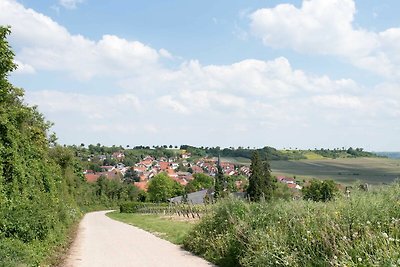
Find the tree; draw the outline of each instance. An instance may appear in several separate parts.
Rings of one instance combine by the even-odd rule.
[[[225,181],[223,172],[221,167],[220,164],[218,164],[217,169],[218,170],[216,176],[215,175],[214,190],[214,199],[216,200],[224,197],[224,187]]]
[[[172,179],[164,173],[160,173],[150,180],[148,188],[148,192],[149,200],[153,202],[165,202],[169,199],[174,196],[174,195],[177,190],[176,185]]]
[[[189,182],[186,186],[185,191],[188,193],[194,192],[205,189],[211,188],[213,185],[213,178],[205,174],[201,173],[198,173],[193,175],[194,179]]]
[[[252,201],[258,201],[263,198],[266,200],[270,200],[276,187],[275,183],[271,174],[270,165],[266,159],[263,163],[260,159],[259,155],[257,151],[255,151],[252,157],[250,169],[251,174],[249,178],[249,185],[247,191],[248,195]]]
[[[303,194],[303,198],[307,200],[319,201],[323,201],[324,202],[332,200],[338,192],[338,188],[333,180],[327,180],[323,181],[314,179],[310,182],[310,185],[303,188],[302,190]]]
[[[126,172],[123,178],[123,182],[125,183],[132,184],[134,182],[139,182],[140,179],[136,171],[135,171],[131,168],[129,168]]]

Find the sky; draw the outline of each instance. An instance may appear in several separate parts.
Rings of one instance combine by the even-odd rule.
[[[36,105],[49,121],[54,123],[53,129],[62,144],[149,145],[181,145],[235,147],[242,146],[311,149],[318,148],[361,147],[370,151],[400,151],[400,16],[400,0],[295,0],[289,1],[267,0],[207,0],[197,1],[175,0],[164,1],[158,0],[139,1],[125,0],[0,0],[0,25],[10,25],[12,32],[9,38],[19,68],[9,76],[12,84],[25,89],[25,102],[30,105]]]

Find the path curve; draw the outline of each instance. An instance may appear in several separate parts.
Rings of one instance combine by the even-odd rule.
[[[162,267],[164,266],[169,267],[192,266],[190,267],[214,266],[203,259],[196,256],[165,240],[159,238],[145,231],[133,226],[113,220],[105,215],[108,211],[101,211],[86,214],[80,223],[77,238],[72,245],[69,255],[63,267],[127,267],[136,266]]]

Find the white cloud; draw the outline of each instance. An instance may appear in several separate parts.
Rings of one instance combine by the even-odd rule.
[[[189,113],[189,109],[184,105],[180,102],[176,100],[171,96],[169,95],[165,95],[167,96],[163,96],[157,99],[157,104],[158,104],[163,108],[170,109],[177,113],[185,114]]]
[[[394,82],[381,85],[375,88],[363,88],[351,79],[333,79],[327,75],[316,75],[294,68],[286,57],[267,60],[248,59],[225,65],[203,65],[197,60],[188,60],[173,68],[163,64],[164,60],[173,59],[180,62],[164,48],[156,49],[138,41],[132,41],[110,34],[96,41],[80,35],[73,35],[65,28],[46,16],[10,0],[0,0],[0,9],[8,11],[0,13],[0,24],[9,24],[13,26],[11,38],[12,45],[16,48],[16,57],[20,73],[61,72],[72,85],[76,78],[86,80],[84,85],[92,88],[88,92],[72,93],[54,90],[27,92],[27,102],[38,105],[48,118],[56,123],[56,129],[64,140],[79,143],[82,136],[89,142],[127,142],[131,140],[147,140],[149,144],[169,142],[182,143],[200,143],[210,145],[241,144],[267,139],[270,144],[277,140],[284,144],[295,137],[308,136],[312,141],[335,136],[329,129],[336,127],[342,131],[345,127],[370,126],[377,123],[386,128],[390,121],[400,120],[400,99],[398,83]],[[264,35],[266,44],[279,47],[281,42],[288,47],[304,52],[314,51],[324,54],[337,54],[351,59],[356,65],[363,61],[372,68],[383,62],[382,74],[392,73],[396,68],[400,53],[397,46],[400,34],[398,29],[391,29],[375,35],[355,28],[351,24],[354,8],[351,1],[345,1],[343,6],[331,5],[338,2],[313,0],[304,3],[301,10],[289,5],[284,5],[266,12],[253,13],[253,23],[260,14],[260,24],[252,25]],[[343,28],[331,24],[325,37],[321,28],[332,19],[328,13],[329,8],[334,11],[335,17]],[[117,86],[107,91],[96,91],[99,77]],[[274,30],[264,31],[264,25],[282,26],[281,33]],[[307,5],[317,5],[322,11],[317,14]],[[289,35],[293,29],[301,32],[296,36]],[[385,48],[385,53],[379,55],[377,47]],[[311,39],[303,40],[301,34],[311,35]],[[295,28],[301,23],[306,25],[305,29]],[[290,18],[285,23],[278,15]],[[374,44],[377,39],[379,46]]]
[[[251,23],[251,30],[254,35],[262,39],[265,45],[275,48],[289,48],[299,52],[314,54],[314,53],[340,56],[347,59],[356,66],[390,77],[400,77],[399,41],[400,37],[400,28],[395,28],[380,32],[374,32],[353,26],[356,9],[354,0],[303,0],[301,7],[297,8],[290,4],[280,4],[273,8],[259,9],[250,15]]]
[[[144,94],[154,94],[162,89],[163,94],[179,91],[208,91],[233,94],[243,97],[264,97],[274,99],[293,96],[297,94],[317,92],[337,92],[342,90],[351,91],[358,91],[358,86],[352,79],[345,79],[333,80],[326,76],[317,76],[308,74],[300,70],[293,69],[286,58],[281,57],[270,61],[266,61],[251,59],[245,60],[228,65],[201,65],[199,61],[195,60],[184,62],[178,69],[174,70],[165,68],[161,69],[153,70],[152,75],[147,75],[140,77],[137,76],[121,81],[120,85],[127,90],[132,90],[139,91]]]
[[[36,72],[34,68],[30,65],[29,64],[25,64],[17,60],[15,60],[15,64],[17,65],[17,69],[16,69],[15,73],[20,74],[34,74]]]
[[[360,98],[355,96],[337,95],[323,95],[321,96],[316,96],[312,97],[312,102],[317,105],[331,108],[342,109],[358,109],[362,107],[362,104]]]
[[[135,112],[139,113],[142,108],[141,101],[134,94],[120,94],[108,96],[91,95],[85,94],[70,93],[55,91],[43,90],[45,91],[33,92],[27,92],[27,102],[33,104],[40,106],[41,109],[46,112],[56,114],[74,114],[90,120],[111,120],[115,118],[122,118]]]
[[[26,8],[17,2],[9,0],[2,0],[0,3],[0,9],[8,12],[0,12],[0,24],[12,25],[12,32],[11,39],[17,51],[17,59],[22,62],[31,66],[37,70],[65,71],[69,73],[73,76],[80,79],[90,79],[96,76],[123,76],[146,72],[150,68],[157,68],[159,56],[171,57],[168,51],[163,48],[160,52],[138,41],[131,41],[112,35],[105,35],[98,41],[94,41],[86,38],[80,35],[72,35],[64,28],[50,18],[31,9]]]
[[[85,1],[83,0],[59,0],[59,4],[65,8],[68,9],[73,9],[77,8],[77,5],[82,3]]]

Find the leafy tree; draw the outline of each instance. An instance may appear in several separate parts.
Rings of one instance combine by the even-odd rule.
[[[124,183],[128,183],[139,182],[140,180],[139,176],[138,176],[137,172],[130,168],[126,171],[126,172],[124,176],[123,181]]]
[[[247,193],[252,201],[258,201],[263,198],[266,200],[270,200],[276,187],[275,183],[271,174],[270,165],[266,159],[263,163],[260,159],[259,155],[256,150],[253,155],[250,168],[251,174],[249,178],[249,185],[247,189]]]
[[[172,179],[164,173],[160,173],[150,180],[148,187],[148,192],[149,200],[153,202],[165,202],[172,197],[173,197],[175,192],[176,192],[176,188],[175,187],[176,185]]]
[[[197,173],[193,175],[193,177],[194,179],[189,182],[186,186],[185,191],[188,193],[199,191],[199,190],[211,188],[213,185],[213,178],[205,174],[201,173]]]
[[[325,180],[323,181],[314,179],[309,183],[311,184],[307,186],[302,189],[303,194],[303,198],[307,200],[319,201],[323,201],[324,202],[332,200],[338,192],[338,188],[333,180]]]

